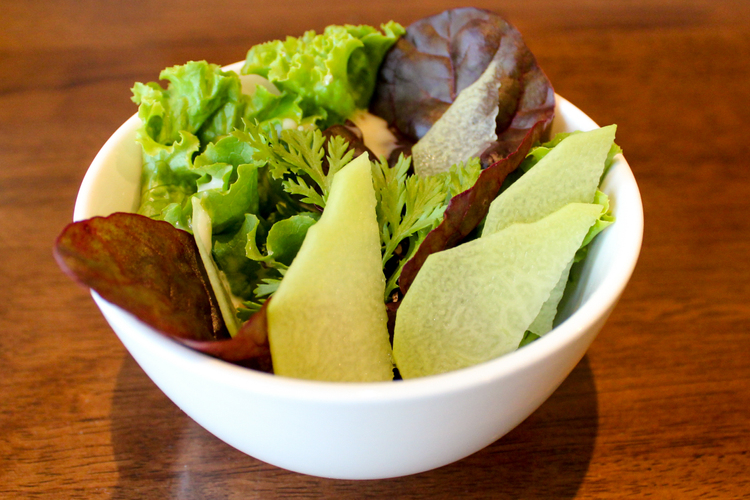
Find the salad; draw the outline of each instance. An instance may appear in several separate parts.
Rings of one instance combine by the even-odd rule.
[[[136,83],[132,90],[141,123],[136,139],[144,151],[139,213],[119,213],[69,224],[57,240],[54,254],[65,272],[161,332],[193,348],[228,361],[290,377],[337,381],[374,381],[425,376],[458,369],[501,356],[551,331],[559,303],[593,237],[613,222],[607,197],[597,187],[619,149],[614,143],[615,127],[547,137],[554,114],[554,90],[516,29],[498,15],[484,10],[465,8],[446,11],[404,27],[392,21],[380,26],[335,26],[253,46],[238,73],[201,60],[165,69],[160,76],[168,85]]]

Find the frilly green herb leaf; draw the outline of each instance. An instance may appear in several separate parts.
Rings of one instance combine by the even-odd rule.
[[[448,172],[441,174],[444,178],[448,193],[447,205],[451,198],[465,191],[473,186],[476,182],[481,172],[481,163],[479,157],[472,157],[465,164],[462,162],[452,167]]]
[[[284,190],[291,194],[300,196],[303,203],[307,203],[324,208],[334,175],[353,158],[354,151],[349,149],[348,144],[342,137],[336,136],[327,141],[320,129],[308,130],[298,130],[288,129],[277,132],[273,130],[267,130],[257,123],[245,123],[245,131],[235,131],[234,135],[249,144],[256,149],[255,159],[267,162],[270,173],[274,179],[281,179]]]
[[[407,258],[401,257],[396,269],[386,278],[386,299],[396,287],[403,266],[415,252],[428,233],[438,225],[451,198],[471,187],[479,176],[481,169],[479,158],[473,158],[467,162],[452,166],[449,171],[438,175],[423,177],[415,175],[408,176],[412,158],[401,155],[395,165],[391,166],[385,161],[372,162],[374,187],[376,192],[378,222],[381,229],[381,239],[383,246],[383,267],[391,260],[404,240],[408,240]]]
[[[288,269],[286,266],[277,268],[277,270],[282,277],[277,278],[271,277],[262,279],[260,284],[256,287],[255,292],[256,297],[267,297],[275,293],[279,286],[283,277]]]

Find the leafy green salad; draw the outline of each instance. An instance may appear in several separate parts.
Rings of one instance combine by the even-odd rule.
[[[89,221],[103,240],[137,238],[141,253],[172,237],[170,231],[181,230],[193,236],[169,250],[157,249],[136,259],[74,238],[77,222],[62,233],[55,252],[62,267],[80,281],[145,320],[160,317],[158,329],[195,348],[233,362],[269,356],[274,373],[301,378],[338,381],[371,381],[418,377],[464,368],[511,352],[550,331],[574,264],[584,259],[590,241],[613,221],[607,196],[597,188],[619,149],[614,143],[615,127],[546,137],[554,115],[554,90],[514,27],[492,12],[468,8],[447,11],[404,27],[392,21],[380,26],[335,26],[253,46],[239,72],[200,60],[168,68],[159,75],[167,83],[136,83],[132,90],[141,123],[136,139],[144,151],[139,220]],[[189,283],[195,276],[198,299],[187,308],[209,312],[192,322],[205,324],[205,332],[187,334],[168,320],[185,312],[155,311],[151,303],[172,304],[176,298],[154,300],[154,282],[166,291],[173,280]],[[165,273],[127,288],[108,269],[130,267],[136,277],[144,259],[157,263],[191,258],[192,276],[182,279],[183,271],[164,265]]]

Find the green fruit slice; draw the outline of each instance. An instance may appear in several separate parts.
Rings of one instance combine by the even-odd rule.
[[[525,223],[534,222],[556,211],[570,203],[592,203],[603,172],[606,158],[615,138],[616,125],[605,127],[586,132],[572,134],[557,145],[532,168],[491,203],[483,230],[483,236],[495,233],[511,224],[521,222]]]
[[[600,205],[573,203],[534,223],[511,225],[496,233],[430,256],[407,293],[397,315],[394,340],[394,358],[402,377],[409,378],[437,374],[466,367],[498,357],[517,348],[527,328],[538,314],[592,225],[602,211]]]
[[[605,161],[615,138],[616,124],[590,131],[572,134],[557,145],[529,171],[492,202],[481,236],[491,235],[514,223],[536,221],[571,203],[591,203],[595,201],[596,193],[605,165]],[[571,256],[548,300],[541,309],[540,314],[529,327],[529,331],[542,336],[550,331],[566,286],[573,261]]]
[[[376,203],[370,163],[365,153],[335,174],[325,209],[319,221],[310,228],[298,253],[269,304],[267,312],[270,347],[275,374],[306,379],[333,381],[379,381],[393,378],[386,309],[383,300],[385,280],[382,270],[379,230],[376,219]]]

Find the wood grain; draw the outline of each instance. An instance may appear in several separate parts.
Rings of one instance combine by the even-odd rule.
[[[238,452],[206,432],[175,407],[143,373],[110,330],[86,292],[59,272],[50,252],[55,237],[70,219],[77,189],[89,163],[109,135],[135,110],[128,91],[134,82],[156,80],[161,68],[196,58],[224,64],[242,59],[251,44],[337,23],[379,23],[392,18],[404,24],[457,4],[444,1],[379,1],[360,6],[334,1],[218,2],[24,2],[1,2],[0,66],[0,498],[630,498],[750,498],[750,161],[747,153],[750,64],[750,4],[742,1],[597,0],[476,2],[506,15],[520,30],[558,91],[602,124],[618,123],[618,139],[635,173],[644,201],[646,228],[641,261],[619,305],[586,356],[563,385],[537,412],[495,444],[457,463],[427,473],[392,480],[360,482],[319,479],[277,469]]]

